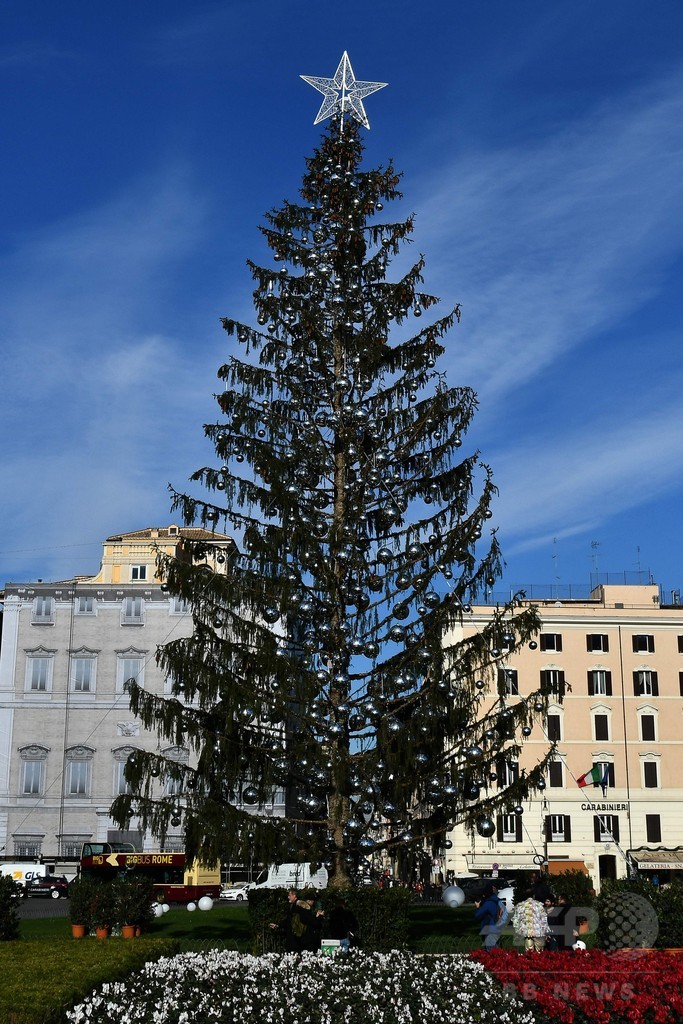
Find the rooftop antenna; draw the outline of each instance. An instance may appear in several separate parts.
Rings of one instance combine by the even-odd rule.
[[[592,571],[594,578],[594,582],[597,583],[598,569],[598,549],[601,543],[596,540],[592,540],[591,543],[592,556],[591,554],[592,566]]]
[[[558,562],[557,543],[557,539],[555,536],[553,539],[553,553],[552,558],[554,565],[554,577],[556,589],[556,597],[559,596],[559,588],[558,586],[560,578],[558,571]]]

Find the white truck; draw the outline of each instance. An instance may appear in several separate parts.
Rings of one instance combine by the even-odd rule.
[[[289,863],[277,865],[273,864],[268,869],[267,879],[256,884],[253,888],[272,888],[303,889],[312,888],[321,889],[326,888],[328,880],[328,873],[324,867],[311,874],[309,864]]]
[[[37,877],[43,877],[48,874],[46,865],[35,862],[17,862],[13,863],[5,862],[0,862],[0,874],[10,876],[24,888],[28,882]]]

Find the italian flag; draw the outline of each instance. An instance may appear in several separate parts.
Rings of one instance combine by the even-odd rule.
[[[594,766],[590,771],[584,774],[579,778],[577,780],[577,785],[582,788],[593,784],[602,784],[602,779],[600,769],[598,766]]]

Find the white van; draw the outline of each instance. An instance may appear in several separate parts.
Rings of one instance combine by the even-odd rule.
[[[286,863],[278,865],[273,864],[268,869],[268,874],[266,880],[255,885],[254,888],[274,888],[299,889],[313,888],[320,889],[326,888],[328,881],[328,871],[322,867],[312,874],[308,864]]]
[[[0,863],[0,874],[10,876],[24,888],[28,882],[35,878],[43,877],[47,875],[47,870],[46,865],[38,863],[22,862],[15,863]]]

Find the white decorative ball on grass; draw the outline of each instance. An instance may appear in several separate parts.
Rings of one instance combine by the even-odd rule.
[[[443,892],[442,898],[445,905],[452,909],[456,909],[464,904],[465,900],[465,895],[462,889],[457,886],[453,885],[446,888]]]
[[[213,900],[208,896],[202,896],[198,902],[198,906],[201,911],[210,911],[213,907]]]
[[[197,908],[196,904],[193,902],[189,902],[187,905],[187,910],[191,912],[195,911]]]
[[[153,910],[155,917],[161,917],[163,914],[163,910],[162,905],[158,903],[154,905]]]
[[[165,904],[162,904],[162,911],[164,914],[169,912],[170,908],[170,907],[167,903],[163,903]]]

